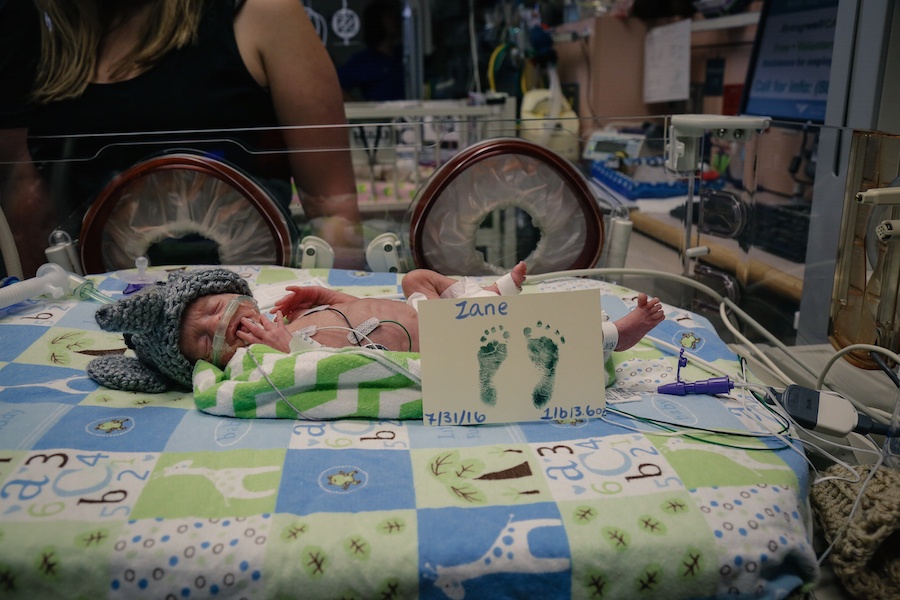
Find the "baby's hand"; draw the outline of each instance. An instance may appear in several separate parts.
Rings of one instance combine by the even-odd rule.
[[[292,321],[296,313],[310,308],[310,304],[307,298],[304,297],[304,289],[297,286],[290,286],[286,288],[289,293],[277,300],[270,312],[279,314],[287,317],[288,322]],[[283,322],[283,317],[275,319]]]
[[[261,315],[259,322],[244,316],[241,321],[242,327],[237,330],[236,335],[249,345],[258,343],[286,353],[290,351],[291,334],[285,325],[282,313],[278,311],[273,321]]]

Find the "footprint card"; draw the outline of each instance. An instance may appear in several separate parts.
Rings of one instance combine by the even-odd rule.
[[[605,380],[600,289],[489,297],[430,300],[418,304],[424,416],[425,424],[439,426],[585,418],[597,416],[605,405]]]

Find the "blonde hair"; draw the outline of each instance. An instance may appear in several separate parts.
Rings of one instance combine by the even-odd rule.
[[[113,66],[111,74],[113,78],[120,77],[134,70],[145,70],[153,65],[167,53],[195,41],[198,27],[206,0],[152,0],[145,2],[130,0],[35,0],[44,20],[41,37],[41,56],[33,94],[38,104],[79,97],[94,78],[104,35],[123,13],[122,5],[129,11],[147,6],[147,19],[135,47]]]

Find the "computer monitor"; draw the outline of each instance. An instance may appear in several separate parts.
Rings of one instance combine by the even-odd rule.
[[[775,120],[818,124],[824,123],[831,66],[834,37],[839,0],[765,0],[761,11],[751,59],[742,97],[741,114],[771,117]]]

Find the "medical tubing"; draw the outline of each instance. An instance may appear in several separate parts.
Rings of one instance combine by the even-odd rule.
[[[717,303],[721,303],[724,299],[721,295],[711,288],[699,282],[682,275],[648,269],[618,268],[591,268],[559,271],[526,276],[526,283],[531,283],[567,277],[584,277],[614,275],[623,274],[628,275],[646,276],[673,280],[695,288],[711,296]]]
[[[309,420],[303,412],[301,411],[286,397],[272,380],[268,374],[259,362],[253,353],[248,351],[247,353],[256,365],[261,374],[266,381],[283,401],[293,410],[297,413],[298,417],[305,420]]]
[[[804,362],[784,344],[732,301],[722,296],[707,286],[682,275],[646,269],[612,268],[597,268],[591,269],[561,271],[527,276],[526,284],[566,277],[585,277],[623,274],[645,276],[676,281],[702,291],[715,299],[717,303],[725,305],[740,319],[751,326],[767,340],[813,377],[817,377],[816,390],[826,387],[824,383],[825,376],[833,363],[841,356],[854,349],[863,349],[883,354],[900,363],[900,356],[884,348],[878,346],[862,344],[851,345],[835,353],[820,374]],[[847,399],[861,412],[884,424],[890,420],[852,398]],[[755,345],[750,343],[751,350],[756,349]]]
[[[222,356],[222,352],[226,344],[227,329],[237,309],[243,304],[248,304],[252,305],[258,309],[258,305],[252,297],[244,295],[238,295],[230,300],[223,313],[220,319],[214,334],[211,351],[211,355],[212,363],[220,368],[219,360]]]
[[[895,404],[890,421],[882,450],[882,456],[885,464],[894,469],[900,469],[900,390],[898,390],[898,396],[895,400]]]
[[[729,308],[741,319],[752,326],[756,331],[762,335],[771,343],[781,350],[797,364],[801,367],[811,376],[817,376],[817,372],[811,367],[799,358],[782,342],[775,337],[760,324],[730,300],[725,297],[724,301]]]
[[[873,360],[891,380],[899,389],[900,387],[900,378],[884,360],[879,352],[870,352],[870,355]]]
[[[723,302],[720,306],[720,315],[726,328],[742,343],[746,345],[757,357],[762,363],[781,379],[785,386],[793,382],[781,369],[752,342],[747,338],[735,327],[731,323],[726,314],[726,306]]]
[[[877,470],[883,465],[883,457],[876,460],[867,476],[863,482],[847,516],[846,522],[837,533],[834,538],[825,550],[821,553],[817,559],[817,564],[822,565],[824,561],[832,551],[839,540],[844,537],[858,510],[866,488],[875,475]],[[858,473],[855,469],[849,467],[849,470]]]
[[[35,277],[0,288],[0,309],[10,306],[37,296],[46,295],[58,298],[67,293],[69,285],[69,274],[61,267],[52,263],[47,263],[39,267]]]
[[[469,0],[469,15],[468,24],[470,47],[470,58],[472,63],[474,79],[475,93],[481,94],[482,90],[478,53],[477,36],[475,24],[475,17],[474,0]]]
[[[731,376],[732,374],[703,359],[698,356],[685,352],[686,355],[690,357],[690,361],[696,366],[702,366],[708,372],[716,376]],[[647,334],[644,338],[677,354],[684,349],[663,340]],[[736,373],[734,376],[737,377]]]
[[[867,344],[851,344],[835,352],[823,368],[817,380],[815,389],[821,389],[824,385],[825,378],[832,365],[843,355],[855,350],[866,350],[872,352],[879,352],[883,354],[896,362],[900,363],[900,356],[893,352],[885,348],[879,346]],[[851,397],[846,398],[861,412],[872,418],[879,423],[886,424],[890,422],[890,416],[886,417],[877,412]]]
[[[98,291],[92,281],[81,276],[72,273],[68,273],[69,288],[71,295],[79,299],[84,300],[91,299],[106,304],[114,303],[114,299]]]

